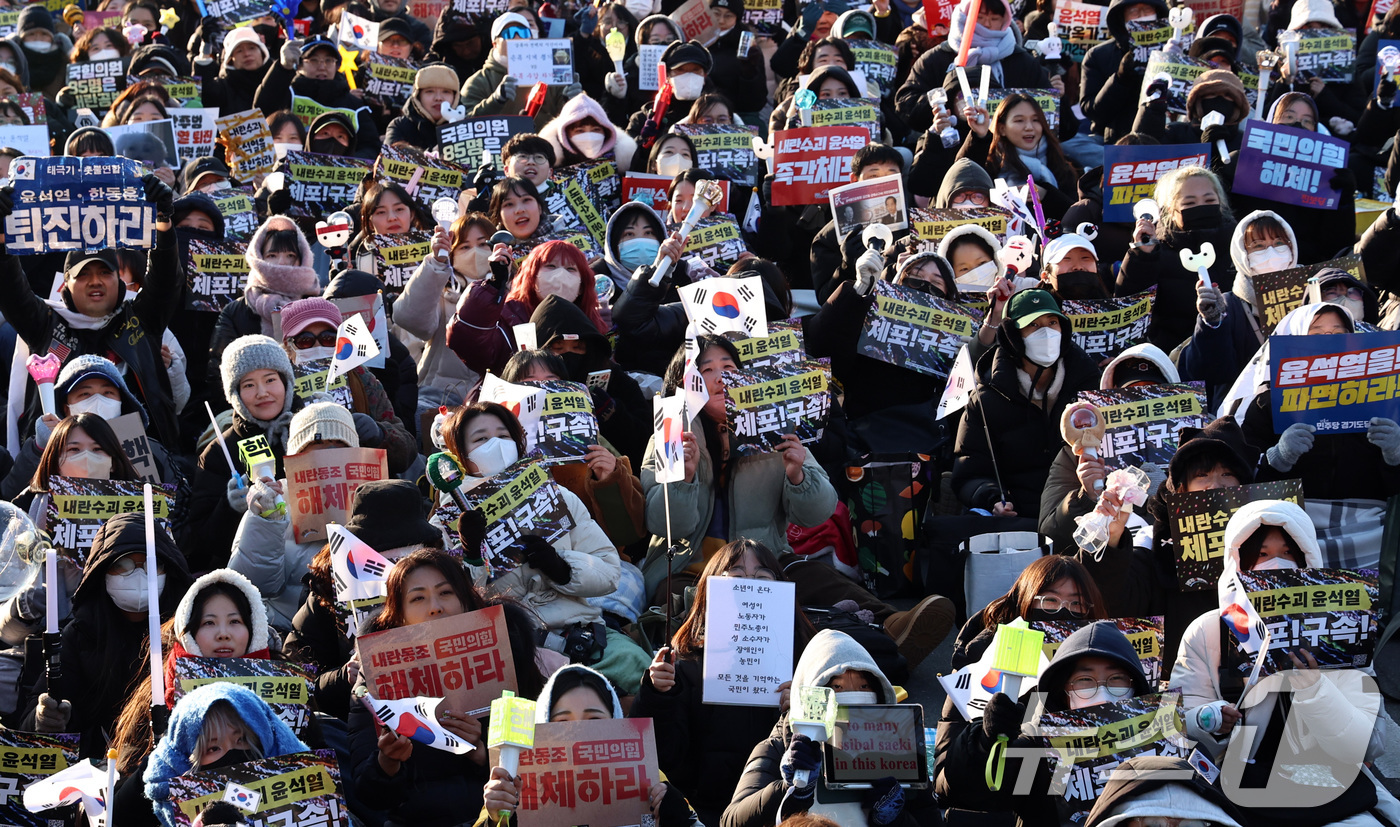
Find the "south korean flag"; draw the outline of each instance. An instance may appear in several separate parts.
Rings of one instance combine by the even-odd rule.
[[[683,441],[685,406],[685,396],[679,393],[663,399],[659,394],[654,397],[654,426],[653,449],[656,462],[654,473],[656,481],[662,483],[683,482],[685,477],[685,467]]]
[[[368,362],[380,354],[380,347],[361,314],[357,313],[343,320],[337,331],[337,338],[326,381],[328,387],[339,377]]]
[[[717,334],[732,331],[742,333],[750,337],[768,336],[766,312],[761,282],[755,278],[737,278],[721,277],[708,279],[679,288],[686,314],[700,333]]]

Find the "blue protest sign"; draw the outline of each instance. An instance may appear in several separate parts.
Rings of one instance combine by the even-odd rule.
[[[1332,177],[1348,163],[1349,145],[1344,141],[1299,128],[1250,120],[1246,124],[1236,169],[1233,192],[1298,206],[1325,209],[1338,209],[1341,195],[1330,184]]]
[[[1400,331],[1379,331],[1370,333],[1297,336],[1271,336],[1269,340],[1272,414],[1276,433],[1280,433],[1290,425],[1299,422],[1314,425],[1319,433],[1365,432],[1372,417],[1395,418],[1396,399],[1400,396]]]
[[[1208,166],[1211,151],[1205,144],[1184,145],[1105,146],[1103,169],[1103,221],[1108,222],[1133,222],[1132,206],[1145,198],[1152,198],[1157,180],[1168,172],[1184,166]]]
[[[60,156],[43,158],[22,157],[14,161],[11,168],[14,210],[5,220],[4,233],[8,251],[16,255],[81,250],[88,252],[111,248],[151,248],[154,243],[155,207],[147,201],[137,162],[125,158]]]

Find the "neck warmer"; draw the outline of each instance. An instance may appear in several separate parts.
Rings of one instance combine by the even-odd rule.
[[[976,66],[987,65],[991,67],[993,76],[999,84],[1003,84],[1003,75],[1000,63],[1014,51],[1016,44],[1015,33],[1009,28],[998,31],[976,24],[967,65],[969,69]],[[954,11],[953,21],[949,29],[948,44],[955,53],[961,48],[964,30],[967,20],[967,8],[961,6]]]
[[[1048,143],[1043,135],[1035,149],[1030,152],[1017,148],[1019,159],[1025,167],[1027,172],[1033,176],[1035,180],[1049,187],[1058,187],[1058,180],[1048,166]]]
[[[250,276],[250,282],[244,293],[244,302],[259,316],[262,334],[271,337],[274,332],[272,317],[275,310],[280,307],[305,297],[301,295],[295,296],[266,289],[253,284]]]
[[[121,304],[111,313],[98,319],[80,313],[71,309],[63,302],[46,299],[45,304],[61,317],[70,329],[91,330],[100,330],[110,323],[121,309]]]

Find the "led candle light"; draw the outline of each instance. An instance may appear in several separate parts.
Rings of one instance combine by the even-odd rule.
[[[618,29],[613,29],[605,38],[606,49],[614,64],[616,73],[621,76],[625,74],[623,63],[626,52],[626,36]]]
[[[26,366],[30,375],[38,386],[43,410],[45,415],[56,415],[56,407],[54,395],[54,385],[62,364],[57,355],[50,353],[42,357],[31,354],[26,361]]]
[[[516,697],[512,691],[505,691],[502,696],[491,702],[488,726],[488,748],[500,748],[498,765],[515,778],[518,772],[520,752],[533,748],[535,729],[536,703],[528,699]]]
[[[722,189],[715,180],[698,181],[691,208],[678,231],[682,244],[707,212],[722,200]],[[658,254],[650,284],[654,287],[659,286],[675,262],[668,256]],[[811,95],[811,91],[805,91],[801,94]],[[811,110],[807,110],[809,117]]]
[[[250,477],[250,484],[255,480],[265,477],[275,477],[276,458],[269,445],[265,436],[260,435],[238,442],[238,448],[245,467],[249,469]],[[275,506],[259,516],[269,520],[274,515],[285,515],[287,508],[283,495],[277,495]]]
[[[823,686],[801,686],[797,690],[793,705],[793,716],[790,721],[790,728],[794,734],[803,735],[818,743],[828,741],[834,728],[837,709],[834,689]],[[794,775],[794,787],[803,788],[809,784],[810,774],[808,770],[797,770]]]
[[[795,105],[798,110],[802,127],[811,127],[811,111],[817,99],[816,94],[809,89],[805,89],[797,94],[795,98]]]
[[[49,548],[45,550],[46,622],[46,634],[55,634],[59,633],[59,619],[57,605],[57,596],[59,587],[57,565],[57,553],[55,549]]]

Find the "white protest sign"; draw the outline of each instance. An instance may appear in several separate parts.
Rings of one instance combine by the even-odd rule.
[[[657,91],[660,87],[658,67],[661,55],[668,46],[662,45],[640,45],[638,49],[637,65],[638,69],[638,84],[641,91]]]
[[[216,123],[220,112],[218,107],[212,108],[181,108],[170,111],[178,157],[181,165],[199,157],[213,155],[217,127]]]
[[[47,125],[6,125],[0,127],[0,146],[12,147],[21,151],[23,155],[42,157],[50,154],[49,134]]]
[[[510,73],[521,87],[539,84],[566,86],[572,83],[573,75],[572,41],[565,39],[527,39],[508,39],[507,45]]]
[[[792,679],[795,587],[794,583],[753,579],[712,577],[707,579],[707,602],[703,672],[703,703],[776,707],[779,702],[779,685]]]

